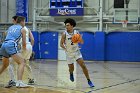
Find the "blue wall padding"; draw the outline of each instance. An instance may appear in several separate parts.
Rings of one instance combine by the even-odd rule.
[[[112,61],[140,61],[140,32],[113,32],[106,35],[106,45],[105,43],[106,47],[105,45],[106,50],[105,54],[106,56],[105,60]]]
[[[82,48],[81,49],[81,52],[83,56],[84,60],[91,60],[110,61],[124,61],[128,62],[129,61],[136,62],[140,62],[140,32],[112,32],[108,33],[102,32],[98,32],[94,33],[90,32],[81,32],[79,33],[83,34],[84,44],[79,46]],[[33,49],[35,52],[36,53],[35,58],[55,59],[58,59],[58,32],[48,32],[50,31],[40,33],[32,31],[35,38],[35,44],[33,48]],[[40,51],[39,48],[39,44],[40,46]]]
[[[95,50],[94,45],[95,47],[94,42],[95,44],[94,39],[94,33],[90,32],[81,32],[80,34],[84,35],[82,36],[84,41],[84,44],[79,44],[79,45],[81,48],[81,52],[83,56],[83,59],[86,60],[94,60],[94,52]]]
[[[35,57],[36,59],[40,58],[39,51],[39,33],[36,31],[32,31],[32,33],[34,37],[34,43],[33,50],[35,53]]]
[[[94,48],[95,52],[94,50],[94,56],[95,60],[104,60],[105,58],[105,32],[96,32],[95,35],[95,44]]]
[[[48,32],[44,32],[40,33],[40,50],[41,58],[46,59],[53,59],[57,60],[58,58],[58,32],[52,32],[46,31]]]

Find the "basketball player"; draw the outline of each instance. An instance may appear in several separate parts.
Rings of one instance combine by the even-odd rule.
[[[25,26],[24,27],[24,28],[26,32],[26,51],[21,50],[21,51],[20,52],[22,56],[26,61],[26,66],[25,66],[27,69],[27,71],[29,78],[28,84],[32,84],[33,86],[34,82],[34,79],[33,78],[31,66],[29,64],[29,60],[32,53],[32,47],[34,44],[34,38],[30,30]],[[14,86],[15,86],[16,82],[15,76],[14,73],[14,67],[15,69],[14,65],[15,66],[12,61],[14,60],[10,59],[11,63],[10,61],[9,69],[9,73],[10,77],[11,80],[9,81],[7,86],[5,87],[8,88]],[[12,19],[13,19],[13,23],[16,24],[16,20],[18,16],[13,16]],[[21,48],[22,50],[22,46],[21,42],[22,44],[22,40],[20,40],[19,45],[21,45]],[[29,38],[30,40],[32,42],[29,42]]]
[[[16,81],[14,73],[14,68],[16,68],[15,63],[16,62],[13,62],[12,58],[9,58],[9,63],[10,61],[8,68],[8,70],[10,77],[11,80],[9,81],[7,86],[5,87],[8,88],[16,85]],[[18,24],[17,23],[16,21],[18,17],[19,16],[13,16],[12,19],[14,25]],[[19,51],[19,48],[18,49]]]
[[[89,77],[88,71],[85,64],[80,51],[78,45],[79,44],[74,43],[71,41],[72,35],[79,33],[78,31],[74,30],[74,28],[76,25],[76,23],[74,19],[69,18],[64,21],[66,28],[66,30],[62,35],[60,43],[60,46],[65,50],[68,64],[70,76],[70,79],[73,83],[74,79],[73,73],[74,69],[74,63],[72,62],[76,61],[77,61],[77,62],[80,66],[82,68],[83,72],[87,79],[88,83],[90,87],[94,87],[94,86]],[[80,43],[84,43],[82,37],[81,38]]]
[[[1,68],[0,69],[0,74],[8,67],[9,63],[9,58],[12,57],[14,61],[18,64],[17,75],[17,79],[18,79],[16,83],[16,87],[28,87],[28,85],[22,82],[22,78],[24,70],[25,65],[25,61],[22,57],[18,52],[17,48],[18,48],[17,46],[19,41],[22,35],[22,42],[23,50],[26,50],[26,32],[24,28],[22,28],[25,24],[25,18],[20,16],[17,19],[17,24],[13,25],[10,27],[9,28],[7,32],[7,34],[5,40],[2,45],[1,50],[2,54],[3,58],[2,56],[2,61],[3,63]]]
[[[23,57],[26,60],[26,67],[28,71],[27,71],[28,72],[29,78],[28,77],[29,81],[28,81],[28,84],[30,84],[33,85],[34,84],[34,79],[33,79],[32,70],[30,64],[29,64],[29,60],[32,54],[32,48],[34,44],[34,38],[30,29],[27,28],[25,25],[24,28],[26,30],[26,51],[23,50],[21,50],[21,53]],[[21,45],[21,49],[23,49]],[[22,43],[22,40],[21,43]],[[31,40],[29,41],[29,40]],[[21,44],[22,45],[22,44]]]

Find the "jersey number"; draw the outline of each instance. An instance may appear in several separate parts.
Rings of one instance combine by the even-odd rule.
[[[71,45],[74,45],[72,41],[71,40]]]
[[[17,29],[16,27],[14,30],[13,28],[10,32],[9,30],[10,33],[15,33]]]

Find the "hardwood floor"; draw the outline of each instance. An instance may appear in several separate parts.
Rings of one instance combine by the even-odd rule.
[[[122,62],[85,62],[86,65],[89,71],[90,76],[95,85],[95,88],[90,88],[87,83],[87,81],[79,65],[75,63],[74,65],[75,65],[74,75],[75,81],[73,82],[72,83],[69,79],[69,75],[67,63],[66,61],[53,61],[42,59],[40,60],[36,60],[31,62],[31,64],[33,72],[34,78],[35,76],[36,83],[33,87],[27,88],[18,88],[14,87],[10,88],[4,88],[4,87],[7,83],[9,79],[8,71],[7,70],[1,75],[0,76],[0,93],[140,93],[140,63],[131,62],[131,63],[126,62],[120,63]],[[27,72],[25,70],[24,77],[24,82],[28,82]]]

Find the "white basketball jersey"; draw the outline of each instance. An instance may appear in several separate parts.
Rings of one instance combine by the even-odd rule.
[[[26,31],[26,43],[29,43],[29,31],[27,27],[25,25],[24,28]]]
[[[71,40],[73,34],[75,34],[80,33],[78,31],[74,30],[73,33],[69,33],[66,31],[64,32],[66,37],[65,40],[65,45],[68,53],[69,52],[77,52],[75,51],[79,50],[78,44],[77,43],[73,43]]]
[[[26,43],[30,43],[29,40],[29,31],[27,27],[26,26],[22,27],[25,29],[26,33]],[[19,43],[20,45],[22,42],[22,37]]]

